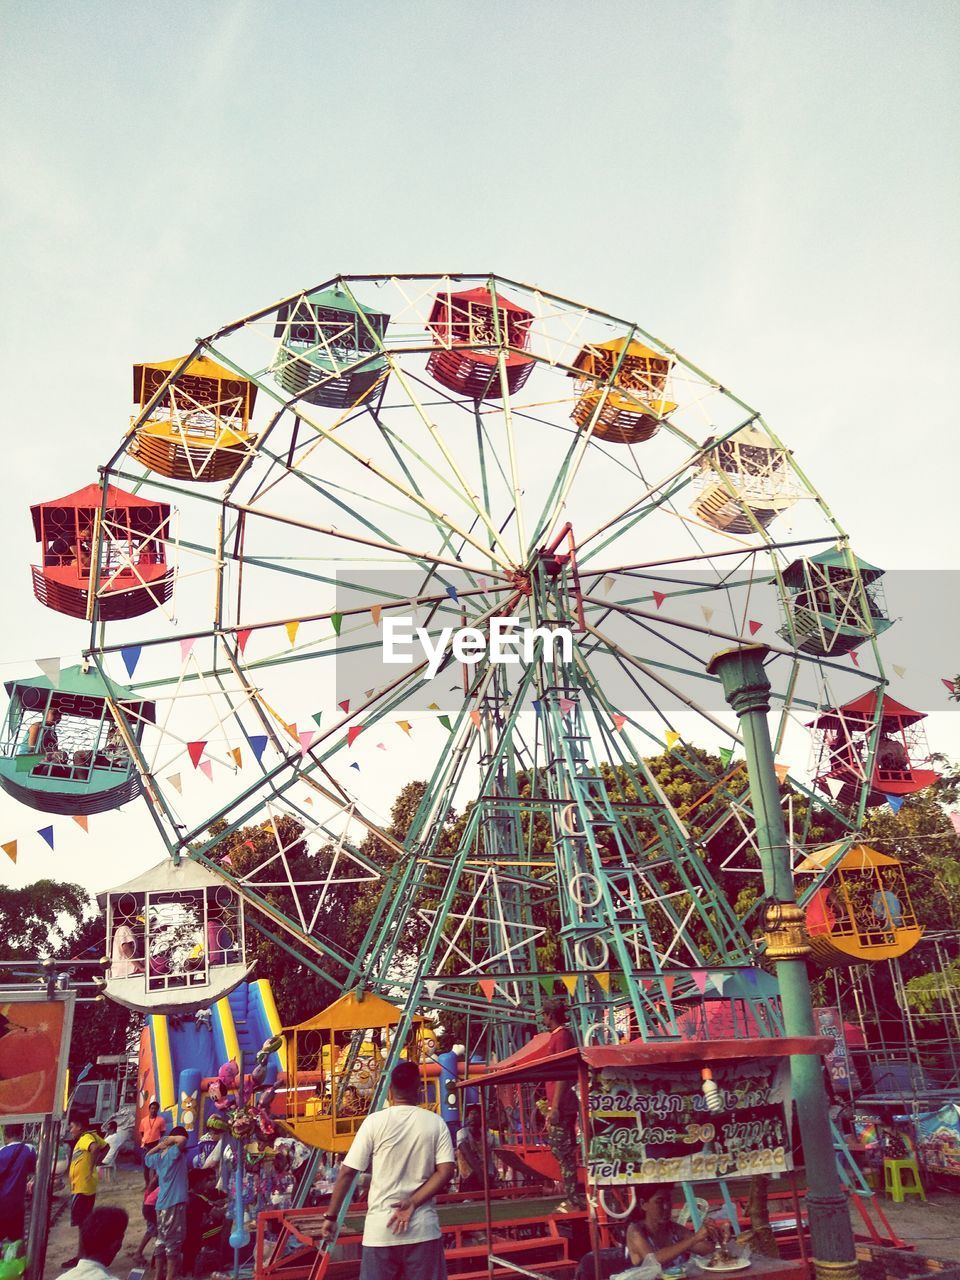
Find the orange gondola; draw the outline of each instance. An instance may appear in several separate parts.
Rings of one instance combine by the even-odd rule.
[[[581,430],[593,422],[593,435],[606,441],[631,445],[649,440],[657,431],[661,422],[678,406],[666,399],[666,384],[673,362],[671,358],[636,341],[618,340],[587,345],[577,355],[571,375],[582,390],[571,416]]]

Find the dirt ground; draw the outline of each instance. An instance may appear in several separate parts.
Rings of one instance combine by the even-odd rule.
[[[948,1192],[932,1191],[924,1203],[910,1197],[900,1206],[880,1196],[878,1202],[895,1232],[921,1256],[960,1261],[960,1197]],[[139,1168],[124,1164],[117,1169],[110,1182],[100,1187],[96,1203],[122,1206],[130,1214],[130,1223],[124,1245],[111,1270],[115,1277],[127,1277],[133,1267],[133,1256],[144,1228],[141,1212],[143,1177]],[[48,1244],[44,1280],[52,1280],[60,1274],[63,1262],[76,1253],[77,1231],[70,1226],[68,1196],[60,1190],[54,1200],[52,1226]],[[862,1235],[862,1223],[858,1216],[854,1219],[855,1232]]]

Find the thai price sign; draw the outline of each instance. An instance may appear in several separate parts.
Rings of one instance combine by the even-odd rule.
[[[634,1184],[780,1173],[794,1168],[790,1139],[790,1080],[788,1059],[756,1058],[723,1061],[711,1068],[723,1107],[715,1111],[708,1110],[699,1066],[689,1065],[598,1072],[588,1094],[592,1137],[589,1148],[589,1178],[593,1185]]]
[[[848,1048],[838,1007],[822,1007],[814,1010],[819,1035],[830,1037],[833,1041],[833,1047],[825,1059],[826,1064],[834,1090],[851,1094],[852,1090]]]

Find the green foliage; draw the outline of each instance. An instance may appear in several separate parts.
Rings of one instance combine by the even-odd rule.
[[[18,889],[0,885],[0,959],[7,960],[23,959],[33,961],[59,957],[71,935],[75,933],[94,906],[81,885],[45,879]]]

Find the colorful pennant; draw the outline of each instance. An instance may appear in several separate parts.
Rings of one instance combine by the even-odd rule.
[[[960,811],[954,811],[949,814],[950,820],[956,834],[960,837]]]
[[[375,626],[379,626],[381,617],[382,606],[378,604],[371,606],[370,612],[372,620]]]
[[[666,730],[664,734],[665,739],[668,749],[672,749],[680,739],[680,733],[673,730]]]
[[[352,745],[356,739],[363,731],[364,725],[356,725],[348,728],[346,738],[348,747]]]
[[[763,623],[756,621],[749,620],[748,623],[748,628],[751,635],[752,636],[756,635],[762,628]]]
[[[59,657],[49,657],[51,658],[36,659],[36,664],[44,675],[50,682],[53,687],[58,687],[60,674],[60,661]]]
[[[195,637],[182,638],[179,642],[181,651],[181,661],[185,663],[194,648],[195,642]]]
[[[258,763],[262,763],[262,757],[268,742],[268,737],[265,735],[252,735],[249,739],[249,743],[252,750]]]
[[[402,730],[406,735],[410,735],[412,728],[412,724],[407,720],[399,720],[395,722]]]
[[[481,727],[481,713],[477,710],[471,710],[469,713],[469,717],[478,729]]]
[[[207,745],[207,741],[193,741],[187,743],[188,753],[195,769],[198,767],[204,751]]]
[[[438,719],[440,723],[448,732],[452,732],[452,726],[448,715],[439,715]]]
[[[653,598],[656,608],[660,609],[666,598],[666,593],[655,590],[652,593]]]
[[[89,819],[87,815],[71,815],[76,824],[87,834],[89,830]]]
[[[331,622],[336,635],[339,637],[341,631],[342,621],[342,614],[336,612],[331,615]]]
[[[790,765],[778,763],[774,763],[774,769],[778,782],[782,785],[787,779]]]
[[[17,853],[18,843],[16,839],[8,842],[0,844],[0,848],[15,865],[17,859]]]
[[[899,795],[889,794],[885,794],[885,798],[887,802],[894,814],[898,814],[904,803],[904,797]]]
[[[167,777],[166,780],[179,794],[182,794],[182,785],[180,773],[176,773]]]
[[[227,750],[229,755],[233,760],[238,769],[242,768],[242,753],[241,748],[232,748]]]
[[[350,699],[345,699],[338,702],[338,706],[346,715],[349,711],[350,703]]]
[[[206,776],[208,780],[212,782],[213,776],[213,766],[211,761],[207,760],[203,760],[199,762],[198,767],[201,773],[202,773]]]
[[[128,676],[132,678],[140,658],[142,651],[142,646],[138,645],[121,647],[120,653]]]
[[[717,749],[722,768],[728,768],[732,759],[733,753],[733,748],[725,747],[721,747]]]
[[[448,584],[446,587],[446,593],[451,600],[455,601],[459,600],[458,594],[456,586],[452,584]]]
[[[302,756],[305,756],[308,752],[315,736],[315,730],[307,730],[299,733],[298,738],[300,743]]]
[[[52,825],[48,825],[37,830],[37,834],[46,842],[51,850],[54,850],[54,829]]]
[[[236,635],[237,647],[241,655],[245,654],[245,649],[252,633],[252,628],[239,629]]]
[[[287,634],[290,646],[294,646],[298,631],[301,623],[298,621],[291,621],[285,624],[285,630]]]
[[[612,717],[616,731],[618,732],[622,730],[628,719],[625,715],[618,713],[613,713]]]

